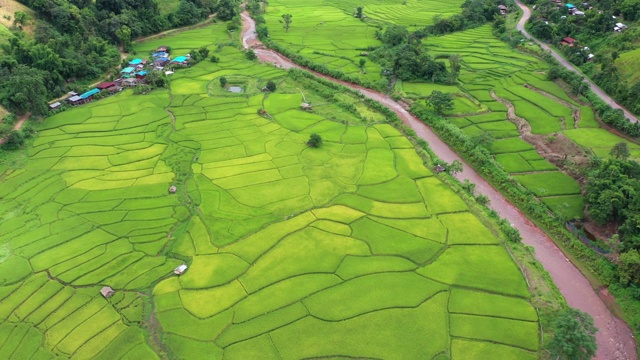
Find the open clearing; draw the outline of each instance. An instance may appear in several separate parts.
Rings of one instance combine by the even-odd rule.
[[[241,52],[225,46],[219,65],[207,61],[172,74],[170,90],[158,90],[148,95],[133,95],[130,90],[53,116],[40,125],[38,137],[28,151],[30,160],[23,168],[7,170],[0,178],[0,234],[2,279],[0,289],[3,344],[0,353],[17,354],[28,348],[35,357],[69,356],[73,358],[157,358],[159,349],[176,358],[226,357],[230,359],[339,357],[401,359],[414,358],[476,358],[483,354],[507,355],[512,359],[535,359],[538,351],[538,323],[523,276],[493,233],[469,210],[463,201],[427,169],[409,141],[390,125],[369,120],[381,116],[351,93],[336,93],[317,81],[245,60]],[[225,25],[215,25],[138,45],[141,54],[163,43],[182,50],[206,45],[212,50],[227,37]],[[278,92],[268,95],[248,89],[238,94],[215,91],[220,76],[255,79],[257,88],[274,79]],[[311,133],[321,134],[325,143],[317,149],[305,145]],[[313,112],[300,111],[301,91],[314,107]],[[116,295],[106,300],[99,293],[101,286],[112,286]],[[171,271],[184,261],[190,268],[179,278]],[[170,195],[166,189],[176,184],[178,193]],[[257,115],[263,105],[270,117]]]

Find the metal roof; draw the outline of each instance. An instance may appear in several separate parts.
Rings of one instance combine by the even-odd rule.
[[[100,92],[100,89],[95,88],[93,89],[88,91],[80,95],[81,98],[84,99],[85,99]]]

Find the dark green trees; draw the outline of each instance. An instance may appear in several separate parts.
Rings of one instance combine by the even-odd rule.
[[[312,135],[311,133],[309,140],[307,141],[307,145],[310,147],[317,148],[321,146],[323,141],[321,136],[317,134],[313,133]]]
[[[548,346],[552,359],[573,360],[587,360],[592,359],[597,349],[595,334],[597,330],[593,324],[593,320],[590,315],[572,308],[563,311],[557,316],[553,326],[554,331],[553,338]]]
[[[454,108],[453,101],[453,97],[448,93],[444,93],[437,90],[434,90],[431,95],[427,99],[427,103],[437,114],[442,115],[444,111],[450,110]]]
[[[236,0],[220,0],[216,6],[217,18],[224,21],[228,21],[230,20],[239,14],[239,2]]]
[[[410,34],[405,27],[393,25],[388,27],[376,36],[385,44],[371,53],[370,58],[381,65],[385,70],[385,75],[395,76],[403,80],[420,80],[432,82],[447,82],[449,79],[448,72],[444,63],[434,60],[424,51],[420,41],[420,36],[415,33]]]
[[[265,88],[271,92],[274,92],[276,90],[276,86],[277,87],[275,82],[271,80],[269,80],[266,85]]]

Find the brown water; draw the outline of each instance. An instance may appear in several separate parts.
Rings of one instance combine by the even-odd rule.
[[[535,257],[549,273],[570,306],[588,313],[592,316],[599,330],[596,335],[598,347],[597,359],[608,360],[637,360],[635,341],[632,332],[625,322],[614,316],[594,290],[581,272],[566,258],[562,252],[544,232],[534,224],[518,209],[476,172],[456,153],[445,143],[436,136],[430,128],[410,113],[397,102],[385,95],[372,90],[305,69],[320,77],[356,90],[368,97],[381,103],[396,113],[400,119],[426,141],[439,158],[449,163],[455,160],[462,161],[464,170],[455,176],[461,181],[467,179],[476,185],[476,193],[486,195],[490,200],[490,206],[520,231],[524,244],[531,246],[535,249]],[[274,64],[275,66],[285,69],[301,67],[282,55],[272,50],[264,49],[255,34],[255,23],[246,12],[242,12],[243,27],[242,38],[244,48],[253,48],[260,61]]]

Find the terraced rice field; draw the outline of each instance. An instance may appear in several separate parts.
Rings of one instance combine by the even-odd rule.
[[[323,85],[311,79],[295,79],[281,70],[247,61],[237,49],[224,48],[219,65],[206,61],[172,75],[170,90],[135,96],[129,91],[51,117],[42,124],[24,167],[1,170],[0,203],[0,358],[13,359],[68,357],[74,358],[151,359],[160,357],[249,359],[333,357],[467,359],[500,358],[537,359],[539,322],[523,277],[497,238],[455,193],[429,171],[409,140],[389,125],[374,120],[376,113],[351,94],[340,94],[329,100]],[[139,54],[161,43],[177,48],[207,45],[212,49],[226,36],[223,24],[140,45]],[[260,92],[235,94],[212,91],[221,76],[251,77],[260,87],[270,78],[278,83],[278,92],[266,96]],[[305,146],[310,133],[320,133],[325,143],[316,149]],[[312,112],[300,111],[301,93],[315,106]],[[102,286],[112,286],[116,295],[105,300],[99,292]],[[182,262],[190,267],[180,278],[171,271]],[[171,184],[178,186],[176,195],[166,192]],[[270,117],[256,114],[263,107]]]
[[[548,66],[538,59],[515,51],[494,36],[488,26],[439,37],[431,36],[423,43],[432,56],[460,54],[462,69],[457,86],[447,85],[397,82],[395,88],[404,98],[421,101],[433,91],[437,90],[454,94],[454,108],[445,115],[471,137],[488,133],[495,139],[489,148],[499,163],[561,216],[570,219],[582,217],[584,203],[578,184],[539,154],[541,150],[534,147],[531,139],[537,137],[538,141],[563,135],[590,153],[605,157],[616,143],[623,141],[627,142],[633,157],[640,157],[640,146],[622,139],[600,128],[591,109],[576,102],[559,86],[544,77]],[[357,66],[361,51],[368,46],[381,44],[375,39],[376,26],[387,24],[399,24],[415,30],[431,23],[432,16],[424,15],[431,11],[445,15],[459,12],[459,4],[412,2],[383,3],[374,1],[369,4],[322,1],[312,6],[287,0],[279,0],[269,5],[266,17],[273,40],[317,62],[341,71],[375,81],[380,79],[380,67],[368,61],[364,73]],[[291,28],[287,34],[278,21],[283,13],[294,14]],[[525,125],[524,131],[518,128],[517,122],[508,118],[506,104],[513,107],[514,116],[521,118]],[[358,6],[364,6],[364,12],[369,18],[365,23],[353,17],[353,10]],[[559,181],[551,189],[548,180]]]

